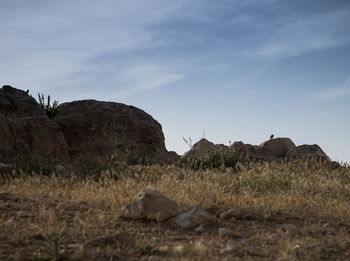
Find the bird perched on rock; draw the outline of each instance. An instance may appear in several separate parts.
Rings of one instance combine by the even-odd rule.
[[[271,140],[275,137],[273,136],[275,135],[271,134],[270,139]]]

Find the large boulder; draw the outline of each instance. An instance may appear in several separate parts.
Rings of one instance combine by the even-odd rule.
[[[281,159],[281,158],[285,158],[287,153],[289,150],[293,150],[296,146],[292,140],[288,138],[274,138],[276,139],[271,139],[267,141],[266,141],[259,145],[259,148],[269,156],[270,156]]]
[[[289,150],[286,155],[286,156],[288,159],[307,158],[320,158],[325,160],[329,160],[329,158],[325,152],[316,144],[312,145],[302,145],[298,146],[293,149]]]
[[[11,157],[44,156],[48,156],[63,157],[67,156],[67,145],[59,126],[53,121],[48,118],[45,112],[38,104],[35,99],[22,90],[16,89],[10,86],[3,86],[0,90],[0,126],[1,130],[0,141],[0,150],[1,156]]]
[[[206,153],[214,149],[215,147],[214,143],[211,142],[203,138],[200,140],[192,146],[190,150],[185,153],[182,157],[183,160],[196,159],[202,156]]]
[[[161,125],[148,114],[138,108],[119,103],[98,101],[94,100],[83,100],[60,104],[56,114],[53,119],[61,128],[67,143],[69,155],[74,156],[78,155],[83,156],[101,157],[115,155],[120,159],[126,159],[130,157],[136,158],[146,158],[149,160],[155,160],[163,157],[167,153]]]
[[[130,203],[124,207],[119,211],[119,217],[123,218],[132,219],[146,219],[156,221],[162,221],[170,218],[177,215],[180,211],[176,201],[164,195],[160,192],[156,190],[146,189],[139,192],[136,196],[133,202]]]

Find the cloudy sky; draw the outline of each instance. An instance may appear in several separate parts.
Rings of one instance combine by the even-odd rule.
[[[213,142],[227,144],[231,141],[240,140],[246,143],[258,144],[267,139],[272,133],[280,137],[290,137],[297,145],[318,143],[334,160],[350,161],[350,0],[340,0],[179,0],[175,1],[157,0],[64,0],[58,1],[36,0],[0,0],[0,85],[8,84],[24,90],[29,89],[32,94],[42,93],[49,94],[60,102],[90,98],[131,104],[146,111],[162,124],[168,149],[182,154],[188,148],[181,137],[191,137],[194,142],[204,136]]]

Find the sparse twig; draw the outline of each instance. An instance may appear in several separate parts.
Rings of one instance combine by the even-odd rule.
[[[191,149],[193,145],[192,144],[192,140],[190,136],[187,140],[184,136],[183,138],[184,141],[190,148]]]

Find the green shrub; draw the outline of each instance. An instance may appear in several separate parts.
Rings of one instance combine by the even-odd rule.
[[[198,159],[196,160],[192,166],[196,169],[213,169],[226,168],[230,167],[234,169],[236,168],[237,163],[242,162],[243,162],[241,155],[237,153],[234,149],[230,149],[224,150],[217,148],[206,153]]]
[[[40,107],[44,110],[49,118],[52,118],[57,114],[58,102],[56,99],[51,106],[50,102],[50,95],[48,95],[47,102],[47,104],[45,104],[45,98],[43,94],[38,93],[39,103]]]

